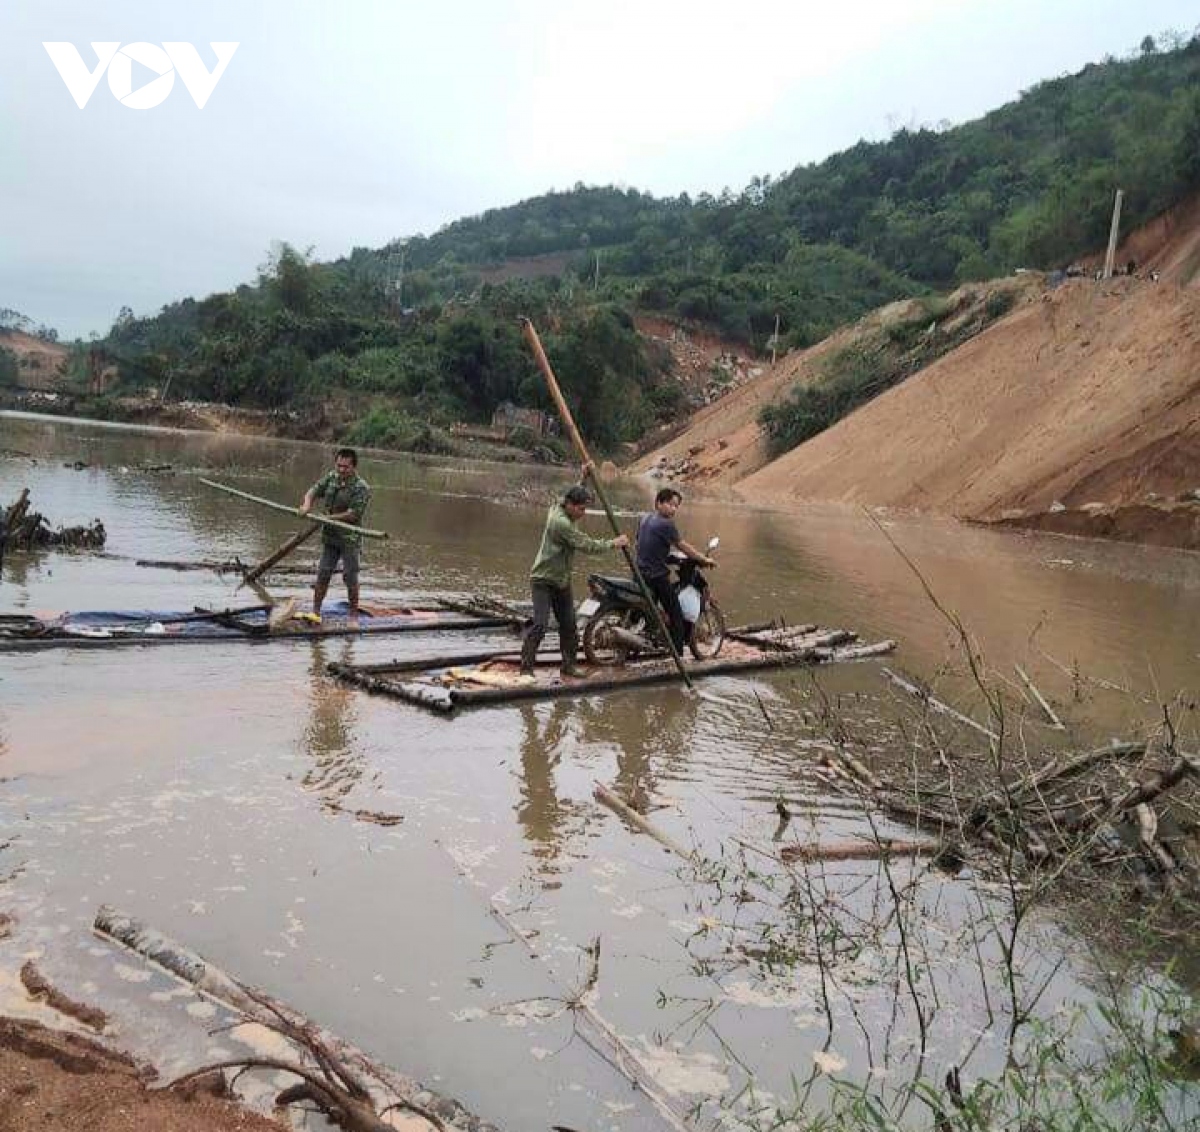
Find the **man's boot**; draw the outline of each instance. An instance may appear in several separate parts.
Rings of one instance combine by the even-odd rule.
[[[321,617],[321,612],[324,600],[327,593],[329,582],[318,580],[315,584],[314,588],[313,605],[312,613],[319,623]]]
[[[526,628],[526,634],[522,644],[520,667],[520,675],[532,678],[535,674],[535,659],[540,641],[538,637],[532,630],[532,625]]]

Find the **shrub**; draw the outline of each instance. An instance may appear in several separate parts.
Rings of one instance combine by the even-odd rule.
[[[415,420],[393,407],[376,406],[352,426],[346,437],[348,443],[370,447],[378,447],[425,454],[450,454],[456,449],[448,434],[423,420]]]
[[[997,319],[1008,313],[1014,307],[1016,300],[1015,292],[1004,290],[998,290],[989,294],[985,302],[984,308],[985,314],[989,321]]]

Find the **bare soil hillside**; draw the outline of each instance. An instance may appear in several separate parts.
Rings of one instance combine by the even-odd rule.
[[[822,380],[829,362],[842,351],[877,339],[886,328],[915,320],[930,319],[927,300],[909,298],[886,305],[808,349],[789,352],[773,366],[764,365],[758,375],[751,369],[748,380],[735,383],[731,391],[695,413],[670,439],[657,445],[632,466],[635,473],[652,473],[677,482],[702,483],[709,486],[735,484],[769,464],[771,457],[759,417],[763,407],[780,402],[797,386]],[[961,288],[947,299],[945,324],[960,328],[971,322],[994,292],[1004,290],[1023,296],[1039,286],[1036,275]]]
[[[1012,313],[798,447],[769,462],[758,413],[799,384],[820,381],[828,360],[880,328],[914,317],[913,302],[892,304],[808,350],[788,355],[769,371],[695,414],[676,438],[639,460],[633,470],[671,479],[725,485],[747,500],[766,503],[817,500],[907,508],[1064,533],[1200,548],[1200,197],[1193,198],[1129,235],[1118,249],[1117,264],[1136,266],[1136,273],[1105,281],[1071,277],[1057,286],[1034,273],[1020,276],[1021,297]]]
[[[755,359],[743,344],[728,340],[692,324],[669,318],[651,315],[636,315],[635,324],[640,336],[669,353],[672,378],[679,385],[686,414],[698,412],[748,383],[758,380],[769,367],[769,363]],[[676,422],[659,427],[639,441],[637,450],[643,452],[661,449],[687,428],[692,417],[684,416]]]
[[[1006,511],[1045,512],[1056,505],[1127,504],[1155,495],[1171,497],[1200,486],[1200,291],[1171,282],[1121,278],[1104,283],[1075,279],[1028,304],[965,345],[738,485],[739,493],[752,500],[817,498],[935,510],[973,518],[1001,518]]]
[[[25,388],[52,391],[62,387],[63,372],[70,353],[65,346],[47,341],[18,331],[0,332],[0,348],[8,349],[16,356],[19,369],[19,384]]]

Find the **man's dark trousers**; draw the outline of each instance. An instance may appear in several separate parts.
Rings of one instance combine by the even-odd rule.
[[[669,631],[677,653],[682,654],[686,635],[687,624],[669,574],[656,577],[645,577],[646,583],[666,615]]]
[[[523,635],[521,665],[523,669],[533,669],[537,651],[546,633],[552,612],[558,625],[562,654],[562,665],[567,666],[575,664],[577,649],[577,630],[573,598],[570,587],[558,587],[547,583],[534,581],[532,585],[533,618],[526,626]]]

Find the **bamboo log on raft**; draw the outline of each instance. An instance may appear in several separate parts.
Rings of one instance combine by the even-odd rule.
[[[361,527],[324,516],[305,512],[298,508],[272,501],[201,477],[199,482],[207,486],[234,496],[286,514],[292,515],[306,521],[374,539],[389,539],[389,534],[385,531]]]

